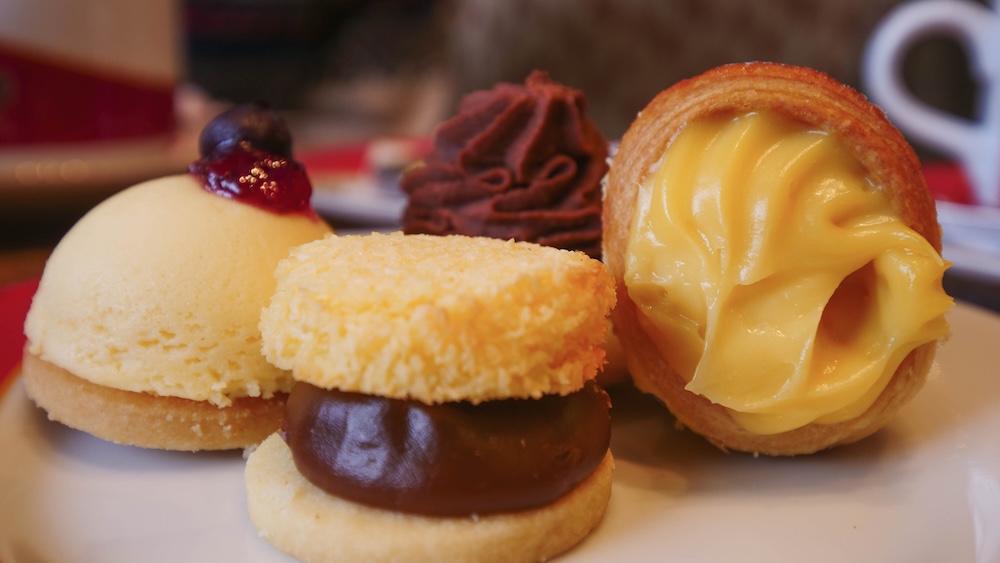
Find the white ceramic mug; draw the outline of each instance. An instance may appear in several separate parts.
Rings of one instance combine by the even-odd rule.
[[[874,101],[884,109],[891,120],[905,133],[917,141],[948,155],[960,163],[972,185],[978,205],[1000,207],[1000,10],[1000,0],[994,0],[993,8],[967,0],[918,0],[902,4],[889,13],[873,32],[866,48],[862,68],[865,89]],[[907,88],[904,82],[902,69],[904,57],[912,46],[921,39],[944,36],[956,39],[966,49],[972,75],[979,85],[978,104],[974,121],[964,119],[921,102]]]

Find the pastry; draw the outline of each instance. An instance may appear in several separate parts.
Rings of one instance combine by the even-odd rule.
[[[603,264],[581,253],[483,237],[396,234],[331,237],[296,248],[276,269],[277,289],[260,322],[265,354],[279,368],[290,369],[296,381],[288,399],[285,426],[249,454],[246,470],[248,510],[259,533],[276,547],[304,561],[542,561],[580,542],[601,520],[609,500],[613,467],[608,396],[591,381],[603,361],[607,316],[615,301],[613,283]]]
[[[546,72],[532,71],[523,84],[501,83],[491,89],[473,92],[462,99],[457,114],[439,125],[432,138],[432,150],[420,164],[407,169],[400,184],[408,199],[403,218],[403,231],[408,234],[457,234],[526,241],[564,249],[584,251],[594,259],[601,259],[602,181],[608,169],[608,143],[588,114],[585,94],[552,80]],[[597,377],[603,385],[627,379],[613,332],[609,332],[609,363]]]
[[[202,157],[184,174],[151,180],[122,191],[90,210],[62,239],[49,258],[25,322],[26,344],[22,374],[27,393],[52,419],[109,441],[143,447],[178,450],[231,449],[258,443],[281,425],[284,399],[293,381],[288,373],[267,363],[260,352],[259,313],[274,291],[273,269],[291,247],[325,236],[331,230],[309,207],[311,187],[303,169],[291,157],[291,137],[275,112],[258,106],[237,106],[205,127],[200,138]]]
[[[618,286],[619,303],[612,317],[636,386],[660,398],[683,425],[724,449],[776,455],[802,454],[856,441],[877,431],[919,390],[932,364],[938,341],[948,333],[944,312],[953,304],[940,285],[947,263],[940,257],[940,233],[934,206],[913,150],[882,113],[859,93],[816,71],[769,62],[722,66],[668,88],[649,103],[624,136],[609,173],[604,209],[604,258]]]

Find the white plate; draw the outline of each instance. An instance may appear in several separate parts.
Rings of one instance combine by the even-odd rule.
[[[312,205],[321,214],[329,218],[344,220],[354,224],[384,227],[395,227],[401,224],[407,198],[398,185],[403,169],[421,159],[430,149],[430,139],[421,137],[380,137],[358,144],[337,145],[300,155],[300,160],[304,163],[312,178],[314,189]]]
[[[937,203],[938,218],[942,228],[943,257],[953,263],[953,269],[963,273],[994,280],[1000,280],[1000,208],[993,208],[964,205],[941,201]]]
[[[673,429],[673,419],[652,401],[632,393],[615,393],[613,449],[617,465],[613,495],[605,521],[589,539],[561,559],[567,562],[741,561],[880,562],[1000,562],[1000,379],[995,376],[1000,360],[1000,317],[960,304],[949,314],[954,334],[939,354],[939,368],[920,395],[883,431],[855,445],[805,457],[776,459],[720,452],[693,435]],[[242,477],[243,460],[239,453],[193,454],[146,451],[109,444],[51,422],[30,404],[17,380],[0,403],[0,559],[6,563],[44,562],[286,562],[290,561],[257,536],[246,515]]]
[[[407,200],[405,194],[394,187],[379,184],[373,177],[359,175],[336,182],[332,182],[328,180],[315,182],[311,203],[316,211],[322,215],[330,218],[344,220],[352,223],[386,227],[400,225]]]

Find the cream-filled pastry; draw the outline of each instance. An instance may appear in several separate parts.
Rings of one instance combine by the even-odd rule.
[[[856,92],[815,71],[767,62],[723,66],[666,90],[652,101],[628,131],[612,164],[605,202],[605,259],[619,286],[619,304],[613,316],[636,385],[662,399],[682,424],[723,448],[778,455],[807,453],[861,439],[879,429],[919,389],[931,365],[937,343],[948,331],[944,314],[953,303],[940,286],[947,263],[940,257],[940,234],[933,203],[913,151],[884,115]]]

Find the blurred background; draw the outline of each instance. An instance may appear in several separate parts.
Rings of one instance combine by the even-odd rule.
[[[293,112],[307,112],[325,128],[320,135],[429,134],[435,123],[452,112],[461,94],[502,81],[520,82],[533,69],[547,69],[555,79],[586,92],[592,116],[608,138],[618,138],[643,106],[658,92],[679,80],[727,62],[765,60],[812,66],[860,89],[859,66],[869,33],[899,0],[772,0],[765,2],[743,0],[185,0],[184,5],[186,80],[218,99],[238,102],[262,98]],[[936,38],[920,43],[905,60],[907,81],[920,99],[953,113],[970,116],[974,102],[974,88],[963,49],[952,39]]]
[[[122,122],[166,123],[148,92],[116,94],[114,107],[89,105],[86,96],[66,92],[110,87],[105,75],[120,83],[143,81],[175,90],[172,136],[194,136],[203,122],[230,103],[265,100],[289,117],[299,149],[388,137],[425,137],[454,110],[462,94],[503,81],[521,82],[533,68],[547,70],[555,79],[586,93],[591,116],[609,139],[619,138],[642,107],[657,93],[677,81],[726,62],[769,60],[813,67],[859,89],[862,54],[873,29],[900,0],[770,0],[396,0],[153,0],[140,6],[126,0],[5,0],[0,6],[0,184],[11,182],[3,157],[21,148],[47,148],[45,132],[23,115],[29,110],[50,115],[49,128],[68,127],[75,114],[136,110]],[[958,116],[972,115],[976,91],[964,49],[952,39],[934,37],[911,48],[904,65],[907,84],[921,100]],[[52,76],[70,69],[91,81],[68,82],[59,98],[38,75],[41,65]],[[50,181],[50,173],[19,200],[6,193],[7,210],[46,194],[68,195],[51,186],[46,192],[35,188]],[[191,142],[176,149],[178,162],[187,162]],[[925,160],[940,158],[927,147],[914,143]],[[21,137],[3,135],[20,119]],[[81,145],[50,146],[80,150]]]
[[[340,147],[369,147],[372,140],[429,137],[437,123],[451,115],[463,94],[504,81],[521,82],[533,68],[547,70],[553,78],[586,93],[591,116],[609,139],[619,138],[642,107],[660,91],[682,79],[731,61],[769,60],[813,67],[862,90],[860,67],[864,48],[873,30],[899,0],[515,0],[157,0],[147,4],[118,0],[4,0],[0,5],[0,134],[11,117],[12,78],[28,76],[9,65],[34,59],[36,45],[50,68],[69,62],[91,42],[108,44],[107,60],[143,53],[138,47],[156,40],[154,56],[134,74],[152,73],[173,90],[173,130],[165,132],[168,144],[148,145],[121,138],[114,156],[75,157],[80,144],[54,148],[40,141],[26,147],[0,143],[0,250],[28,255],[25,267],[34,272],[58,238],[89,208],[112,193],[145,178],[183,170],[195,156],[193,140],[202,124],[231,103],[265,100],[285,114],[293,130],[298,155]],[[934,37],[914,46],[904,63],[906,83],[919,99],[958,116],[972,116],[977,86],[970,76],[965,50],[952,39]],[[38,156],[52,149],[62,156],[58,174]],[[51,52],[43,52],[62,35],[84,37]],[[928,162],[942,157],[915,141],[917,152]],[[103,157],[104,169],[119,172],[102,177],[94,172]],[[74,108],[77,97],[59,106],[86,114]],[[101,75],[103,66],[87,68]]]

